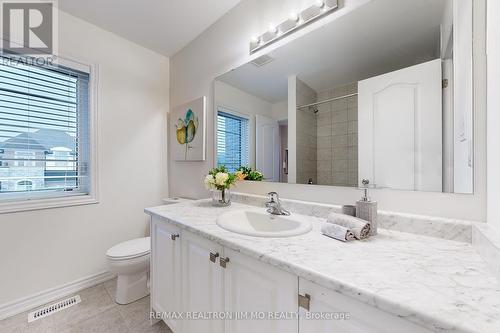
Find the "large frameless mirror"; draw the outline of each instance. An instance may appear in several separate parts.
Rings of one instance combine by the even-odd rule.
[[[243,165],[262,171],[265,181],[290,183],[358,187],[365,178],[376,188],[457,193],[473,193],[472,34],[472,0],[373,0],[344,14],[322,27],[217,78],[215,82],[216,141],[217,163],[234,171]]]

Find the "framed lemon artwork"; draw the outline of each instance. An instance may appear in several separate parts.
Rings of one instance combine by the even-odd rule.
[[[171,127],[170,130],[170,139],[172,152],[172,156],[175,161],[204,161],[206,157],[205,154],[205,148],[206,142],[205,138],[206,106],[206,98],[204,96],[174,108],[171,115],[170,120]]]

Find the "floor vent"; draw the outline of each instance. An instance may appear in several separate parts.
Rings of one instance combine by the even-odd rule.
[[[42,308],[29,313],[28,316],[28,323],[32,322],[37,320],[48,316],[52,314],[60,311],[77,304],[81,302],[81,299],[79,295],[76,295],[69,298],[62,300],[50,305],[48,305]]]

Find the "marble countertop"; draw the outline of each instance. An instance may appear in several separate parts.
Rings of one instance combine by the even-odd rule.
[[[278,267],[306,279],[413,322],[437,332],[459,332],[500,333],[500,283],[490,272],[484,261],[469,243],[445,240],[395,231],[380,229],[379,235],[366,240],[343,243],[321,235],[320,228],[325,219],[309,217],[313,223],[313,230],[305,235],[287,238],[258,238],[229,232],[216,225],[217,216],[230,210],[251,208],[255,207],[237,203],[225,208],[212,208],[209,199],[144,209],[146,213],[164,218],[185,229],[232,249]]]

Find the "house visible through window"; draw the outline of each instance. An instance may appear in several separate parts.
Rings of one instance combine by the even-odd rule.
[[[35,152],[28,150],[18,150],[14,152],[15,159],[14,166],[19,167],[33,167],[37,165],[34,161],[35,157]]]
[[[249,162],[249,123],[248,119],[234,115],[230,113],[219,110],[217,120],[217,166],[225,165],[231,173],[241,166],[248,166]]]
[[[17,190],[24,191],[29,191],[32,189],[33,183],[32,181],[28,180],[25,180],[17,182],[16,186]]]
[[[0,152],[0,200],[24,197],[31,199],[49,195],[62,196],[69,194],[88,194],[90,190],[89,163],[90,149],[89,130],[89,87],[90,73],[63,66],[42,67],[23,64],[0,56]]]

